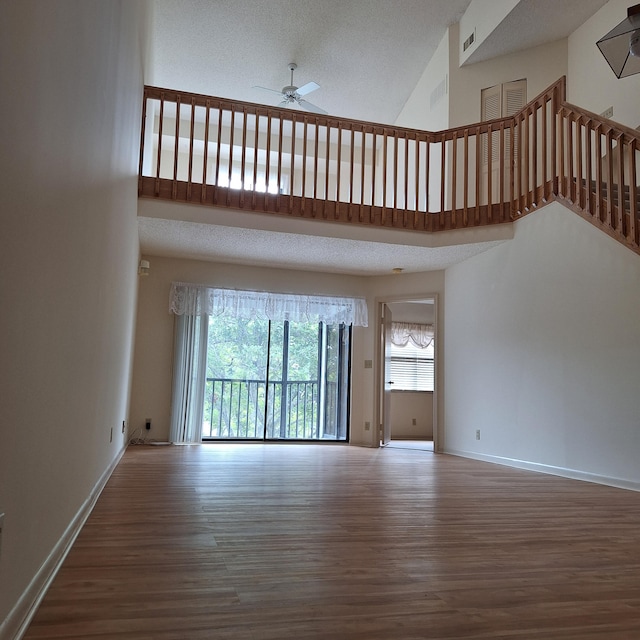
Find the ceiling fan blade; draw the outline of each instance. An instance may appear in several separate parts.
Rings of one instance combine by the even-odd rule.
[[[307,94],[320,88],[320,85],[314,82],[309,82],[304,85],[296,90],[298,95],[303,96]]]
[[[302,108],[308,111],[321,115],[327,115],[328,112],[317,106],[305,100],[301,99],[297,102]]]
[[[276,94],[282,96],[282,91],[280,90],[276,90],[260,86],[255,86],[255,84],[252,88],[252,89],[256,89]]]

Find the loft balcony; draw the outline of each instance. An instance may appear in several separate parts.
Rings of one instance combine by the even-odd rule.
[[[560,201],[635,252],[640,253],[639,193],[640,133],[565,102],[565,78],[561,79],[512,116],[435,133],[315,114],[153,87],[145,87],[139,177],[139,196],[263,214],[430,234],[511,223],[552,201]]]

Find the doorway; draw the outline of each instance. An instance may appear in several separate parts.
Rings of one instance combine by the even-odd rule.
[[[348,421],[351,330],[345,325],[338,325],[257,319],[248,320],[222,317],[209,317],[207,369],[203,417],[203,440],[261,440],[346,441],[348,437]]]
[[[418,298],[396,298],[377,301],[379,310],[377,331],[378,339],[377,401],[376,405],[379,430],[379,439],[376,445],[434,451],[438,450],[436,350],[437,342],[437,296],[430,295]]]

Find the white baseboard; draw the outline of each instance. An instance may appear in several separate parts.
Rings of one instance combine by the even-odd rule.
[[[99,496],[125,451],[126,445],[104,472],[46,559],[6,618],[0,625],[0,640],[20,640],[26,631],[37,609],[69,551],[97,501]]]
[[[511,467],[542,473],[559,476],[571,479],[585,481],[635,491],[640,491],[640,482],[633,481],[586,472],[578,470],[548,465],[522,460],[484,454],[474,452],[451,449],[445,449],[443,453]]]

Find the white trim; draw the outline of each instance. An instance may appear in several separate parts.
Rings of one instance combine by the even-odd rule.
[[[611,477],[578,470],[560,467],[522,460],[467,451],[463,451],[452,449],[445,449],[444,453],[451,455],[473,459],[494,464],[498,464],[521,469],[583,481],[590,482],[633,491],[640,491],[640,482]]]
[[[91,512],[109,478],[120,461],[126,449],[125,445],[103,473],[87,498],[84,502],[27,587],[0,626],[0,640],[20,640],[26,631],[47,591]]]

